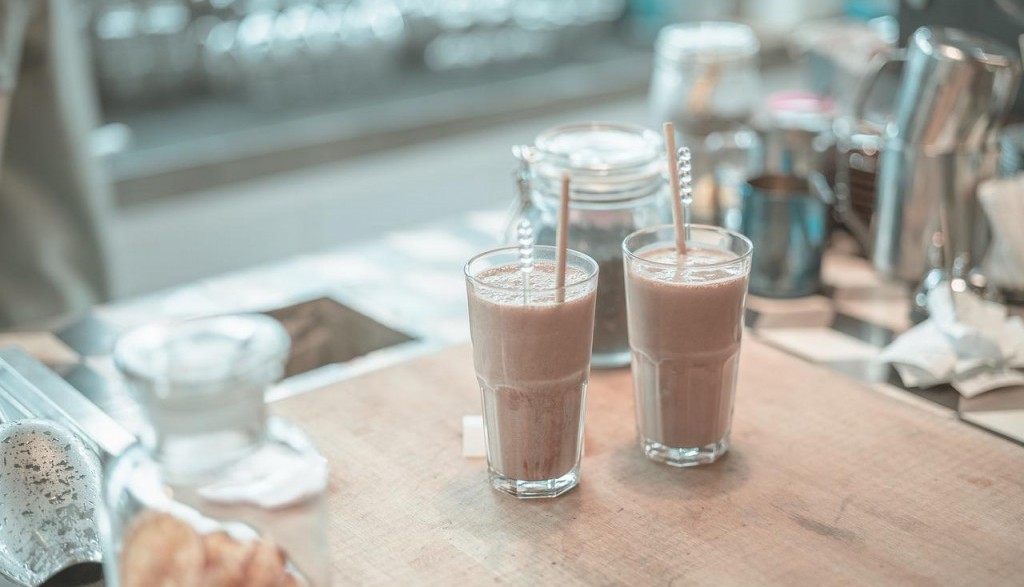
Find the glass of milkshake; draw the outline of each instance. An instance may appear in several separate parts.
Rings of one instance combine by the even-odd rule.
[[[490,482],[495,489],[522,498],[555,497],[571,489],[578,483],[585,404],[593,335],[598,264],[585,254],[567,250],[565,287],[556,289],[556,247],[535,246],[531,271],[523,272],[518,249],[513,247],[488,251],[470,259],[465,268],[475,369],[482,395],[483,417]]]
[[[739,233],[712,226],[691,225],[685,256],[677,255],[674,226],[664,224],[634,232],[623,241],[629,341],[631,346],[637,428],[641,446],[648,459],[679,467],[712,463],[727,451],[732,417],[745,303],[752,253],[752,243]]]

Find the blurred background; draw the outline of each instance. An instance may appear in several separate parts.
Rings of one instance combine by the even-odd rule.
[[[512,198],[510,145],[529,142],[542,130],[563,122],[602,119],[653,125],[655,42],[659,29],[672,23],[714,20],[745,22],[756,34],[754,69],[761,87],[735,86],[730,95],[739,99],[741,116],[753,117],[773,90],[810,90],[845,109],[875,54],[904,40],[921,23],[949,18],[962,25],[970,15],[937,16],[929,0],[440,0],[99,0],[72,2],[38,0],[49,7],[49,21],[65,20],[83,83],[78,88],[89,111],[87,135],[71,139],[87,151],[102,193],[96,218],[107,284],[100,298],[120,299],[304,252],[333,247],[465,211],[506,207]],[[1024,20],[1006,20],[1005,13],[1024,14],[1014,0],[985,0],[1005,10],[988,15],[1013,30],[1024,30]]]
[[[510,196],[508,146],[527,141],[552,122],[608,117],[647,123],[643,106],[652,67],[652,47],[658,29],[671,22],[708,19],[748,21],[759,32],[768,65],[787,62],[785,36],[806,19],[842,16],[864,20],[895,13],[896,5],[888,1],[726,0],[98,0],[82,14],[103,115],[93,146],[104,158],[119,211],[110,230],[113,237],[111,276],[113,297],[130,295],[311,249],[335,245],[462,210],[505,206]],[[522,120],[517,132],[473,134],[479,129]]]

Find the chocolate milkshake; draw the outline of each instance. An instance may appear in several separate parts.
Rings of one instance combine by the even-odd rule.
[[[626,289],[630,342],[633,354],[634,391],[638,432],[643,449],[650,458],[676,466],[687,466],[712,462],[727,450],[732,416],[750,260],[748,241],[736,239],[730,242],[728,232],[720,229],[693,227],[687,255],[679,257],[671,241],[659,241],[655,232],[628,252],[626,262]]]
[[[524,275],[515,262],[515,249],[492,250],[489,267],[475,259],[466,267],[471,333],[477,377],[481,389],[489,469],[494,487],[520,497],[547,497],[562,494],[577,483],[586,389],[589,372],[595,308],[596,264],[587,257],[570,251],[564,301],[556,301],[553,247],[536,247],[537,262],[529,276],[529,290],[524,290]]]

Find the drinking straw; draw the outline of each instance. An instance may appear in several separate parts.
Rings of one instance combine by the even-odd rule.
[[[568,173],[563,173],[562,178],[560,203],[556,239],[556,294],[558,302],[563,302],[565,298],[566,264],[569,215],[570,181]]]
[[[677,253],[680,257],[687,253],[686,242],[686,233],[684,213],[680,196],[680,165],[677,159],[677,153],[674,126],[670,121],[663,124],[663,131],[666,143],[666,151],[668,162],[668,169],[671,189],[670,193],[672,204],[672,210],[675,232]]]
[[[528,219],[524,218],[519,223],[517,229],[517,236],[519,259],[520,270],[523,276],[523,282],[524,304],[529,304],[529,281],[530,275],[534,268],[534,240],[532,226]]]
[[[682,205],[682,211],[683,225],[685,229],[685,241],[688,242],[691,237],[691,229],[689,220],[690,212],[690,208],[693,199],[692,176],[692,161],[690,149],[684,146],[679,148],[677,152],[677,167],[679,179],[679,199]]]

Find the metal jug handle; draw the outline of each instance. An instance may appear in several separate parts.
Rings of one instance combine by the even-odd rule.
[[[853,115],[855,120],[873,122],[883,127],[888,121],[867,121],[865,114],[865,109],[868,102],[874,94],[879,79],[883,73],[905,63],[907,58],[907,53],[905,49],[895,49],[885,53],[876,55],[870,65],[870,70],[857,86],[853,106]]]
[[[0,6],[0,23],[3,23],[3,30],[0,30],[0,92],[9,92],[15,87],[20,67],[23,48],[33,17],[39,9],[39,2],[32,0],[6,0]]]
[[[870,230],[854,212],[847,194],[842,190],[832,190],[823,174],[817,171],[809,173],[808,180],[812,190],[818,197],[831,207],[837,220],[848,229],[861,248],[870,255],[871,247]]]
[[[502,243],[512,242],[518,222],[527,211],[532,207],[531,192],[531,164],[534,157],[535,149],[528,145],[513,145],[512,150],[513,155],[519,163],[512,174],[515,197],[506,215],[506,220],[502,233],[499,237]]]

